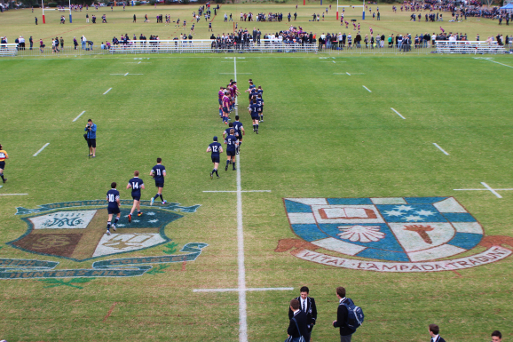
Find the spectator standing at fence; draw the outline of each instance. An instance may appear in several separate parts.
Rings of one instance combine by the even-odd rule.
[[[44,51],[45,44],[44,44],[42,39],[40,39],[40,52],[43,53]]]
[[[29,38],[29,42],[30,50],[34,49],[33,48],[33,39],[31,35]]]
[[[73,38],[74,50],[77,50],[78,43],[76,37]]]
[[[63,37],[60,37],[60,44],[62,50],[64,46],[64,41]]]
[[[133,16],[133,23],[136,23],[137,18],[135,13]]]
[[[35,17],[35,25],[38,25],[38,19],[39,18]]]
[[[89,23],[89,16],[87,12],[86,15],[86,23]]]

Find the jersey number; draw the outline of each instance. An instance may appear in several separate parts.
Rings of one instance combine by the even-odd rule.
[[[115,198],[114,194],[109,194],[108,197],[108,201],[112,203],[113,202],[115,202]]]
[[[215,153],[219,152],[218,151],[218,146],[212,146],[212,151]]]
[[[156,169],[156,174],[157,176],[161,176],[161,170],[160,169]]]
[[[139,184],[136,182],[132,182],[132,187],[134,190],[139,188]]]

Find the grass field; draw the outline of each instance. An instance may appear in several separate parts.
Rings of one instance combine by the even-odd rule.
[[[278,341],[286,338],[288,301],[306,284],[317,302],[319,317],[312,336],[315,341],[337,341],[338,331],[331,327],[337,304],[334,288],[345,285],[349,296],[365,310],[366,321],[353,337],[355,341],[426,341],[428,323],[438,323],[447,341],[483,341],[497,328],[508,338],[512,337],[511,289],[511,258],[478,267],[431,273],[384,273],[335,267],[302,260],[286,252],[275,252],[280,240],[295,238],[287,219],[282,198],[298,197],[315,198],[420,197],[453,196],[482,224],[486,236],[510,237],[512,193],[500,190],[501,199],[489,191],[453,191],[457,189],[483,188],[481,181],[496,189],[512,188],[510,91],[511,61],[506,56],[489,59],[442,57],[320,58],[316,56],[253,56],[235,60],[240,90],[246,90],[246,79],[252,77],[265,91],[265,122],[261,123],[259,136],[251,132],[246,96],[239,97],[239,112],[247,132],[242,146],[240,168],[241,190],[271,190],[263,193],[241,193],[246,288],[293,287],[291,291],[246,292],[248,341]],[[176,212],[184,217],[165,226],[165,233],[179,249],[191,242],[208,244],[194,262],[154,265],[154,270],[137,277],[111,277],[2,280],[0,337],[12,341],[119,341],[124,340],[235,341],[239,339],[239,296],[237,292],[197,293],[193,289],[238,288],[237,193],[206,193],[202,191],[237,191],[236,171],[220,171],[221,179],[210,180],[211,161],[205,150],[214,135],[220,136],[225,127],[218,118],[216,95],[220,85],[225,85],[234,73],[234,59],[214,56],[150,57],[139,64],[129,57],[110,58],[0,59],[3,72],[0,93],[2,132],[0,141],[9,154],[5,174],[9,181],[0,189],[1,259],[32,259],[60,262],[56,269],[91,269],[93,261],[163,255],[164,245],[137,251],[79,262],[53,256],[34,254],[7,244],[25,234],[28,225],[15,215],[17,207],[31,208],[50,203],[103,199],[111,181],[117,181],[122,199],[131,199],[125,185],[136,168],[147,185],[142,198],[147,201],[155,192],[149,173],[157,157],[162,157],[168,173],[164,197],[183,206],[201,205],[195,213]],[[98,125],[98,158],[88,159],[82,134],[88,117]],[[106,214],[99,214],[97,230],[103,232]],[[480,245],[464,257],[486,250]],[[51,143],[34,158],[33,154],[47,143]],[[110,76],[129,72],[140,76]],[[27,196],[3,196],[25,192]],[[445,155],[433,143],[450,153]],[[332,256],[338,253],[318,249]],[[82,118],[72,122],[84,110]]]
[[[86,11],[73,12],[73,23],[69,24],[68,12],[45,11],[47,24],[42,25],[41,9],[35,9],[33,14],[30,9],[13,10],[0,14],[0,34],[8,37],[9,43],[13,43],[16,37],[23,35],[27,40],[32,35],[37,47],[40,38],[43,38],[47,46],[51,46],[48,40],[56,36],[63,37],[66,46],[72,46],[73,37],[80,38],[83,34],[99,48],[101,42],[111,41],[114,36],[118,37],[126,32],[131,39],[134,34],[138,37],[142,33],[148,37],[153,34],[159,36],[161,40],[172,39],[183,33],[190,34],[192,12],[197,10],[200,4],[194,5],[158,6],[156,10],[153,6],[143,6],[127,7],[124,12],[121,7],[115,7],[113,12],[106,6],[97,11],[93,9],[88,10],[89,15],[96,14],[99,24],[87,24],[85,19]],[[300,26],[306,31],[320,34],[329,32],[334,33],[342,32],[355,34],[352,28],[346,29],[336,19],[336,2],[331,3],[332,7],[325,16],[325,21],[315,22],[310,21],[313,13],[321,14],[331,4],[326,1],[323,6],[309,1],[305,7],[300,3],[291,2],[283,5],[265,3],[233,4],[222,5],[216,16],[212,18],[212,25],[215,36],[234,31],[236,22],[239,28],[246,28],[252,32],[254,26],[260,29],[262,34],[273,33],[288,29],[287,14],[297,12],[298,17],[296,21],[292,20],[291,25]],[[500,34],[512,36],[513,29],[506,25],[499,26],[497,20],[469,18],[463,22],[448,22],[451,12],[441,12],[445,18],[445,22],[426,23],[424,19],[420,22],[411,22],[409,16],[412,12],[401,12],[393,13],[391,5],[380,4],[381,21],[374,20],[368,11],[366,13],[366,20],[362,21],[362,7],[351,8],[352,5],[361,5],[361,1],[345,2],[340,1],[339,5],[348,7],[340,8],[340,14],[344,8],[345,20],[356,19],[361,25],[362,38],[373,29],[374,34],[385,34],[385,36],[410,33],[413,37],[417,34],[439,33],[441,25],[446,32],[454,32],[467,33],[468,40],[475,40],[477,33],[483,41],[488,37]],[[274,22],[239,22],[240,12],[249,13],[284,13],[284,21],[280,23]],[[187,20],[187,27],[176,27],[173,22],[169,25],[157,24],[155,18],[158,14],[171,15],[172,21]],[[209,39],[208,23],[203,19],[195,26],[194,39]],[[234,22],[223,22],[223,15],[233,13]],[[108,24],[101,24],[102,14],[107,14]],[[66,25],[58,24],[62,14],[66,17]],[[34,24],[34,16],[39,17],[39,26]],[[144,14],[147,14],[150,22],[144,23]],[[372,11],[376,13],[376,5],[370,5]],[[132,23],[134,13],[137,17],[137,23]],[[422,16],[427,12],[421,12]]]

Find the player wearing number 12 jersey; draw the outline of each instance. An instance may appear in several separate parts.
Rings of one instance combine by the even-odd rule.
[[[112,227],[115,232],[116,230],[116,225],[119,220],[120,216],[120,211],[119,207],[120,203],[120,198],[119,191],[116,189],[117,183],[112,181],[111,185],[111,189],[107,192],[108,210],[108,215],[107,230],[106,234],[110,236],[110,228]],[[111,224],[113,215],[117,215],[113,224]]]
[[[206,151],[207,153],[211,151],[211,159],[214,164],[214,168],[210,174],[210,177],[212,180],[214,172],[216,174],[219,179],[218,168],[220,160],[220,153],[224,153],[223,152],[222,146],[218,141],[217,135],[213,137],[213,142],[209,145]]]
[[[162,201],[162,205],[167,203],[167,201],[163,199],[162,192],[164,185],[164,177],[166,176],[166,172],[165,167],[160,163],[162,163],[162,159],[161,158],[157,158],[157,165],[155,165],[152,169],[150,173],[150,177],[151,176],[154,178],[156,187],[158,188],[158,192],[155,196],[151,198],[151,201],[150,205],[153,205],[154,202],[159,196]]]
[[[127,189],[132,189],[132,197],[134,201],[133,206],[128,217],[129,224],[131,222],[132,218],[132,214],[136,208],[138,212],[138,216],[141,216],[142,214],[140,207],[141,189],[144,189],[145,187],[142,179],[139,178],[139,171],[136,170],[134,173],[134,178],[130,179],[127,186]]]

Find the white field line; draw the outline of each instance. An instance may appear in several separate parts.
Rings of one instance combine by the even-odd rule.
[[[433,143],[433,145],[434,145],[441,151],[446,155],[449,155],[449,153],[448,153],[443,149],[436,143]]]
[[[238,278],[239,300],[239,342],[248,342],[247,331],[247,312],[246,293],[244,251],[243,219],[242,206],[241,179],[240,163],[241,155],[239,154],[236,162],[237,172],[236,176],[237,188],[237,230],[238,252]],[[234,80],[237,81],[236,57],[233,58],[234,68]],[[238,110],[236,106],[236,115],[238,115]],[[237,97],[236,99],[236,104],[237,106]]]
[[[46,143],[44,146],[33,155],[35,157],[36,156],[46,148],[50,143]]]
[[[389,108],[393,111],[399,116],[403,119],[407,119],[406,118],[393,108]]]
[[[6,194],[0,194],[0,196],[19,196],[28,195],[28,193],[10,193]]]
[[[255,192],[271,192],[271,190],[241,190],[240,192],[244,193]],[[232,193],[237,192],[239,191],[203,191],[203,193]]]
[[[452,189],[455,191],[491,191],[488,189]],[[492,190],[501,191],[513,191],[513,188],[509,188],[511,189],[494,189]]]
[[[489,60],[489,61],[505,66],[511,68],[513,68],[513,66],[507,65],[493,60]]]
[[[497,192],[484,182],[482,182],[480,183],[484,186],[496,196],[496,197],[501,198],[503,197],[499,194]]]
[[[113,89],[111,88],[110,88],[105,92],[102,94],[105,95],[111,90]]]
[[[351,76],[351,74],[347,72],[345,73],[349,76]]]
[[[237,292],[242,291],[238,288],[227,288],[223,289],[193,289],[193,292]],[[285,287],[281,288],[248,288],[244,291],[290,291],[294,289],[293,287]]]
[[[124,74],[125,77],[130,73],[126,72],[128,73]]]
[[[140,61],[136,64],[141,64],[141,61]]]
[[[72,122],[76,122],[86,111],[84,111],[78,115]]]
[[[371,93],[372,91],[367,88],[367,87],[363,85],[363,89],[364,88],[369,92]]]
[[[331,62],[336,63],[334,60]]]

